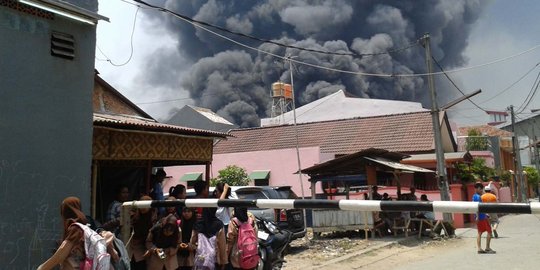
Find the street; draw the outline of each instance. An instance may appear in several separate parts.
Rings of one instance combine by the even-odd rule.
[[[397,245],[390,245],[371,251],[359,252],[357,256],[347,256],[346,260],[334,259],[310,268],[313,269],[350,269],[451,269],[479,269],[486,266],[492,269],[528,269],[535,268],[538,263],[540,252],[538,245],[540,241],[540,215],[507,215],[501,218],[501,222],[498,230],[500,238],[492,240],[491,247],[498,252],[494,254],[476,254],[476,228],[457,229],[458,238],[440,241],[419,241],[413,236]],[[485,238],[482,238],[482,245],[485,246]],[[295,269],[295,267],[287,267],[284,269]]]

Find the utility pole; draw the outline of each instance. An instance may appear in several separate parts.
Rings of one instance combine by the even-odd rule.
[[[518,195],[518,202],[525,202],[526,198],[524,185],[523,180],[521,162],[518,138],[515,133],[515,118],[514,109],[513,105],[509,105],[508,109],[511,113],[511,122],[512,138],[513,148],[514,160],[515,172],[514,177],[515,181],[518,185],[519,192]]]
[[[540,173],[540,158],[538,146],[538,138],[536,134],[537,125],[536,118],[538,115],[532,117],[533,119],[533,125],[532,129],[533,137],[533,143],[534,155],[535,165],[536,171]],[[540,194],[539,183],[535,188],[538,197],[540,198]],[[532,108],[531,113],[535,113],[539,111],[540,111],[540,109],[533,109]]]
[[[301,170],[301,162],[299,148],[299,138],[296,117],[295,94],[293,77],[293,73],[292,56],[288,56],[289,60],[290,75],[291,85],[292,97],[294,128],[295,132],[296,146],[297,161],[298,169],[298,173],[301,190],[301,199],[305,199],[304,193],[304,189]],[[303,209],[304,225],[305,228],[307,225],[307,220],[306,209]],[[314,199],[316,198],[311,198]]]
[[[430,90],[431,96],[432,109],[431,111],[434,134],[435,145],[437,166],[437,177],[442,201],[450,201],[448,181],[445,162],[440,123],[439,110],[436,98],[436,94],[432,72],[432,67],[430,41],[430,37],[427,32],[422,38],[423,44],[425,48],[426,61],[428,76],[428,85]],[[451,213],[443,213],[443,217],[444,221],[451,222],[453,219]]]

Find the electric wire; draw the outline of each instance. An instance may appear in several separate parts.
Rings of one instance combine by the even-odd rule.
[[[464,96],[466,96],[466,95],[457,85],[449,76],[444,70],[442,66],[440,64],[432,55],[431,57],[432,59],[445,76],[458,91]],[[488,112],[483,108],[476,104],[470,97],[466,99],[479,109],[485,112]]]
[[[505,92],[509,90],[518,83],[526,77],[535,69],[540,65],[540,61],[536,64],[523,75],[516,81],[501,91],[495,95],[481,102],[478,103],[483,104],[494,99],[495,98],[499,96]]]
[[[141,7],[137,6],[137,8],[134,16],[131,34],[130,39],[130,53],[129,57],[125,62],[121,64],[117,64],[112,61],[101,49],[96,43],[97,50],[107,59],[104,60],[108,62],[112,65],[116,67],[119,67],[127,65],[131,60],[133,56],[134,52],[133,40],[136,24],[138,13]]]
[[[162,7],[152,5],[140,0],[132,0],[138,3],[145,5],[150,8],[163,12],[168,13],[193,25],[217,36],[243,47],[263,53],[280,59],[285,60],[286,57],[278,55],[246,45],[234,40],[214,32],[195,22],[190,20],[191,18],[181,15]],[[432,75],[439,75],[443,74],[442,72],[426,73],[396,74],[381,74],[357,72],[335,69],[316,65],[296,60],[291,60],[294,62],[300,64],[331,71],[363,76],[382,77],[416,77]],[[539,48],[540,48],[540,43],[524,51],[502,58],[478,65],[460,68],[446,71],[446,73],[452,73],[489,66],[501,62],[506,61],[530,52]],[[139,5],[122,0],[120,0],[126,3],[140,7]],[[299,51],[306,48],[298,47]],[[235,33],[226,29],[224,30],[231,33]],[[401,49],[408,49],[407,45]],[[202,22],[200,22],[206,24],[208,23]],[[387,52],[383,53],[387,55]],[[245,34],[237,33],[243,35]]]
[[[540,79],[540,71],[536,78],[535,82],[534,82],[530,92],[529,93],[523,103],[519,106],[517,110],[516,110],[518,114],[524,111],[530,103],[536,94],[540,83],[539,77]]]
[[[398,74],[370,73],[351,71],[327,67],[309,63],[293,59],[288,59],[287,57],[279,55],[256,48],[242,43],[213,31],[197,23],[181,17],[172,12],[160,7],[155,7],[155,9],[171,14],[173,16],[185,21],[190,24],[231,42],[240,46],[284,60],[289,60],[294,63],[330,71],[354,75],[376,77],[386,78],[399,77],[421,77],[431,75],[442,75],[444,72],[422,73]],[[454,73],[483,67],[506,61],[530,52],[539,48],[540,48],[540,43],[524,51],[509,56],[494,60],[493,61],[477,65],[445,71],[447,73]],[[140,3],[143,1],[137,0],[132,0]]]
[[[251,39],[259,42],[273,44],[282,47],[323,54],[333,55],[350,56],[354,56],[361,57],[383,55],[389,54],[396,53],[406,50],[418,45],[419,41],[418,39],[408,44],[403,47],[395,49],[382,52],[374,53],[362,53],[348,52],[346,53],[325,51],[314,49],[305,48],[287,44],[282,43],[267,39],[257,37],[239,32],[232,31],[228,29],[189,17],[170,10],[165,8],[149,4],[141,0],[132,0],[136,2],[161,11],[167,13],[172,14],[185,20],[218,30],[224,32],[228,33],[245,38]]]

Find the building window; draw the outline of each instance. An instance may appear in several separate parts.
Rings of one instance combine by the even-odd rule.
[[[255,179],[254,181],[254,185],[257,186],[268,186],[269,184],[269,179]]]

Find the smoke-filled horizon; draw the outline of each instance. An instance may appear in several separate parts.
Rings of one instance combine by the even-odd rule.
[[[483,9],[481,1],[453,1],[437,0],[429,1],[356,1],[338,0],[298,1],[278,0],[256,1],[217,1],[213,0],[187,1],[155,0],[150,2],[195,19],[254,36],[304,48],[333,52],[365,54],[390,51],[404,47],[415,41],[425,33],[430,33],[432,53],[439,63],[446,69],[462,66],[467,62],[463,54],[467,45],[470,31]],[[164,13],[149,10],[145,13],[152,18],[155,27],[164,27],[179,41],[175,52],[158,52],[152,56],[152,64],[144,71],[151,85],[177,87],[179,92],[188,91],[194,105],[210,109],[241,127],[259,126],[260,118],[269,117],[271,108],[270,85],[277,81],[290,82],[289,65],[271,56],[241,47]],[[429,107],[429,94],[425,77],[403,77],[379,78],[339,73],[297,64],[293,72],[295,93],[297,107],[342,89],[358,97],[398,100],[417,101]],[[393,74],[426,73],[425,50],[419,45],[396,53],[361,57],[323,54],[281,47],[273,44],[261,43],[231,35],[226,35],[238,41],[281,56],[291,55],[297,60],[321,66],[357,72]],[[440,101],[451,99],[454,94],[438,84],[437,92]],[[178,79],[167,77],[171,68],[183,71],[185,75],[178,86]]]

